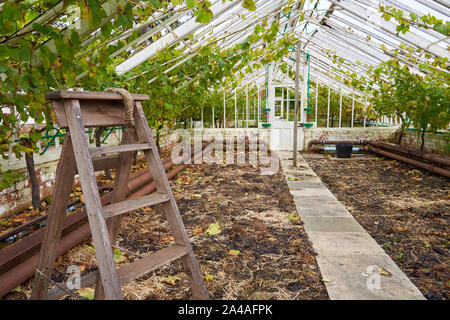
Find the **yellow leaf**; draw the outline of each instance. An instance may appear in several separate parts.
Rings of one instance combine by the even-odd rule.
[[[379,267],[379,271],[381,275],[388,276],[390,277],[392,274],[388,271],[385,269],[381,267]]]
[[[181,280],[181,279],[177,274],[176,276],[160,277],[158,278],[159,282],[164,283],[171,285],[175,285],[177,281]]]
[[[206,274],[205,277],[205,282],[207,283],[211,282],[214,278],[214,276],[209,274]]]
[[[216,235],[222,232],[219,222],[217,222],[209,225],[208,229],[206,231],[207,234],[212,235]]]
[[[239,250],[229,250],[229,251],[228,253],[233,256],[237,256],[241,253],[240,252]]]
[[[126,259],[123,255],[121,251],[119,249],[115,249],[114,252],[114,253],[113,257],[115,262],[118,263],[126,260]]]

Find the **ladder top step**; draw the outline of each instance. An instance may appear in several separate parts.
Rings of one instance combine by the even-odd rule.
[[[119,93],[111,92],[95,92],[81,91],[77,91],[57,90],[59,91],[54,91],[46,94],[45,96],[46,100],[56,100],[69,99],[88,100],[95,101],[100,100],[105,101],[122,101],[123,97]],[[134,101],[145,101],[149,100],[149,96],[144,94],[132,94]]]
[[[169,201],[169,194],[156,192],[152,194],[134,199],[128,200],[123,201],[111,204],[103,207],[103,214],[105,218],[107,218],[118,215],[122,214],[138,209],[163,203]]]
[[[125,152],[141,150],[146,150],[151,149],[151,145],[148,143],[135,143],[137,144],[133,144],[117,145],[113,146],[97,147],[89,148],[89,152],[90,156],[93,156],[103,154],[114,153]]]

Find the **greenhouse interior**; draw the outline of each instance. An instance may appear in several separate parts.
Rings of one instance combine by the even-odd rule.
[[[450,2],[446,0],[116,0],[60,1],[0,0],[0,300],[375,300],[448,300],[450,296],[450,183],[450,69],[449,64]],[[233,309],[234,314],[255,314],[255,308]],[[178,314],[204,311],[187,305]]]

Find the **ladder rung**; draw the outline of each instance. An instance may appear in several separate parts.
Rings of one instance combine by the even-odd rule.
[[[120,284],[122,285],[148,273],[181,257],[187,254],[186,247],[178,244],[175,244],[171,246],[160,250],[134,262],[119,268],[117,271]],[[98,275],[98,271],[94,271],[82,277],[80,282],[81,288],[93,285],[96,283]],[[66,293],[58,288],[48,290],[48,299],[53,300],[58,299],[65,295]],[[66,285],[62,286],[67,289]]]
[[[148,143],[137,143],[135,144],[116,145],[114,146],[99,147],[89,148],[89,152],[90,156],[94,156],[96,155],[113,153],[124,152],[143,150],[151,149],[151,145]]]
[[[123,284],[127,283],[152,271],[175,260],[180,258],[187,254],[187,251],[185,246],[179,244],[175,244],[171,246],[160,250],[134,262],[129,264],[125,265],[117,270],[118,275],[120,283]]]
[[[165,193],[159,193],[157,192],[152,194],[134,199],[119,202],[108,205],[103,208],[103,214],[105,218],[107,218],[129,212],[137,209],[162,203],[169,201],[169,196]]]
[[[92,158],[94,169],[94,171],[104,171],[102,170],[117,168],[117,167],[119,163],[119,154],[115,154],[113,155],[107,155],[98,157],[94,157]]]

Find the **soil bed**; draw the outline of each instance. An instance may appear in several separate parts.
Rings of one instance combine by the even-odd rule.
[[[303,154],[304,158],[338,199],[364,228],[377,242],[428,299],[448,300],[450,292],[449,238],[450,188],[449,179],[432,174],[401,162],[385,158],[361,161],[336,159],[322,156]]]
[[[212,299],[324,299],[328,298],[315,258],[314,252],[301,223],[296,215],[295,207],[281,171],[273,176],[262,176],[258,166],[220,165],[191,166],[170,181],[189,236]],[[122,223],[118,246],[144,255],[174,243],[168,227],[159,207],[145,208],[126,215]],[[186,275],[179,271],[183,266],[177,261],[148,275],[123,286],[122,290],[126,299],[189,299],[190,293]],[[74,264],[79,265],[83,275],[96,269],[95,252],[89,239],[57,260],[54,280],[62,283],[69,276],[63,274],[68,266]],[[11,299],[27,299],[30,295],[30,280],[5,297]],[[127,253],[116,252],[116,259],[119,265],[133,261],[136,257]],[[88,298],[92,297],[93,289],[89,288],[77,292]],[[213,232],[218,225],[220,233]],[[68,295],[66,299],[76,299]]]

